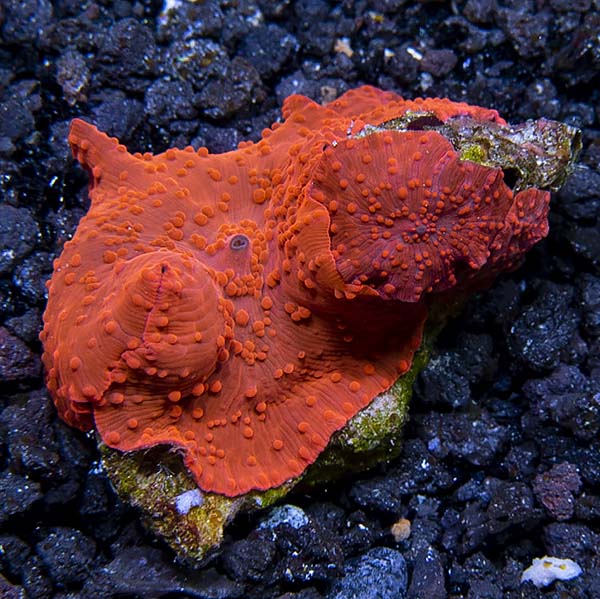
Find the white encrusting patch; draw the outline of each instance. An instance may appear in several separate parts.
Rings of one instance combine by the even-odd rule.
[[[204,501],[203,496],[200,489],[196,488],[184,492],[174,498],[174,501],[177,512],[181,515],[187,515],[192,508],[202,506]]]

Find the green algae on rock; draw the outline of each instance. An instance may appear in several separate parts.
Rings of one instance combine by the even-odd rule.
[[[160,448],[144,452],[123,454],[101,444],[102,465],[120,497],[129,504],[139,509],[144,524],[172,548],[181,560],[191,564],[197,564],[214,553],[222,541],[225,528],[240,511],[247,512],[268,507],[284,497],[294,487],[294,480],[277,488],[261,492],[254,491],[242,496],[233,498],[213,493],[203,493],[185,468],[180,456]]]
[[[431,112],[416,112],[410,111],[401,117],[381,124],[376,127],[366,126],[356,137],[361,137],[386,130],[403,131],[417,130],[437,131],[450,141],[462,160],[469,161],[492,168],[500,168],[505,172],[514,171],[510,187],[514,193],[530,187],[556,191],[563,185],[581,148],[581,134],[576,128],[559,122],[545,119],[529,120],[522,124],[512,125],[489,122],[482,123],[468,116],[457,116],[442,122]]]

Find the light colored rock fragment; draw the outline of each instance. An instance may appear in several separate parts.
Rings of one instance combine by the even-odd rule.
[[[531,566],[524,571],[521,577],[521,583],[531,581],[535,586],[539,588],[547,586],[556,580],[569,580],[578,576],[583,572],[581,568],[574,560],[545,556],[541,558],[534,558]]]

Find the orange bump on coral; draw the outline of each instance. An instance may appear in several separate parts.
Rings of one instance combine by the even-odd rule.
[[[283,105],[284,123],[262,133],[267,142],[242,144],[238,150],[221,155],[172,149],[158,155],[128,153],[123,146],[81,119],[74,120],[68,137],[74,156],[89,171],[91,207],[54,266],[42,335],[48,386],[62,419],[83,430],[96,428],[107,445],[125,452],[162,444],[179,448],[199,488],[231,496],[274,487],[302,474],[324,448],[331,435],[410,367],[421,336],[430,298],[468,282],[471,289],[488,282],[499,270],[512,267],[530,246],[546,233],[547,191],[528,189],[512,193],[499,169],[461,159],[451,142],[434,126],[460,117],[478,123],[505,124],[495,111],[442,100],[410,100],[366,86],[349,92],[323,107],[302,96],[290,96]],[[410,126],[396,127],[408,114],[417,115]]]

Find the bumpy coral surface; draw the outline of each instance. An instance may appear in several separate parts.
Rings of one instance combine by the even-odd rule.
[[[74,155],[90,172],[91,208],[55,263],[42,335],[49,388],[62,419],[84,431],[96,427],[106,444],[123,452],[164,444],[181,449],[187,466],[202,489],[233,496],[255,489],[269,489],[301,474],[321,453],[332,434],[408,369],[420,340],[430,298],[466,285],[471,289],[488,282],[500,270],[513,267],[527,250],[546,233],[549,192],[536,189],[513,191],[504,183],[502,170],[461,159],[450,141],[432,126],[460,118],[502,127],[505,123],[495,111],[442,100],[405,101],[394,94],[365,86],[323,107],[301,96],[290,96],[283,105],[284,122],[264,131],[262,140],[218,156],[201,149],[171,149],[160,155],[129,154],[124,146],[79,119],[73,122],[69,138]]]

